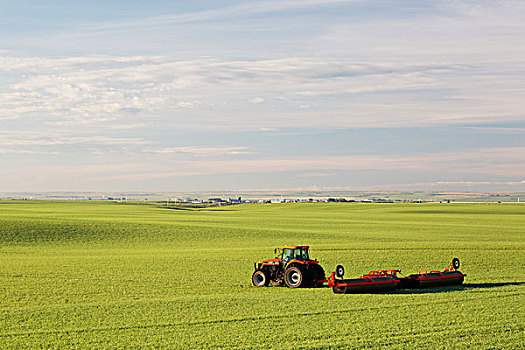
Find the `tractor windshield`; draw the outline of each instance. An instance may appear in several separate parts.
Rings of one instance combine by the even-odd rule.
[[[284,260],[288,260],[293,259],[294,256],[293,251],[292,249],[284,249],[282,253],[282,259]]]

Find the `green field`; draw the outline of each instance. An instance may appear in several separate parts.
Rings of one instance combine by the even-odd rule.
[[[231,211],[176,210],[147,205],[80,202],[0,202],[0,348],[207,348],[298,349],[367,348],[525,349],[525,204],[273,204],[228,207]],[[347,277],[358,276],[373,269],[398,268],[407,274],[423,269],[440,269],[447,266],[452,257],[460,257],[463,271],[468,275],[463,286],[414,290],[403,290],[382,294],[336,295],[329,289],[291,289],[280,287],[254,288],[250,281],[254,261],[273,255],[273,248],[285,244],[309,244],[313,255],[329,272],[339,263],[345,265]]]

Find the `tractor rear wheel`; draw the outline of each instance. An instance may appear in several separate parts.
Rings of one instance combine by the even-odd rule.
[[[259,287],[267,286],[269,282],[269,278],[267,276],[264,272],[260,270],[257,270],[253,273],[252,278],[252,282],[254,286]]]
[[[321,287],[325,284],[321,283],[318,283],[319,280],[323,280],[326,278],[324,269],[319,265],[314,265],[312,266],[311,277],[311,283],[312,287]]]
[[[303,271],[299,268],[294,266],[289,268],[285,271],[285,281],[286,285],[290,288],[298,288],[302,286],[303,284],[304,279],[304,275]]]

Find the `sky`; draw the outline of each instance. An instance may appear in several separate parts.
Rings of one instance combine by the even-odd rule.
[[[287,189],[292,190],[346,190],[525,191],[525,5],[524,1],[266,0],[236,1],[98,0],[0,1],[0,192],[96,191],[186,191]]]

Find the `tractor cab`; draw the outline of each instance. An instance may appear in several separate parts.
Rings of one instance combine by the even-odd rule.
[[[310,260],[309,255],[309,246],[283,246],[279,251],[281,255],[276,257],[281,259],[280,260],[281,265],[284,267],[292,260],[297,260],[305,262]]]
[[[281,248],[282,254],[282,259],[294,259],[302,261],[306,261],[309,260],[309,247],[307,246],[285,246]]]

